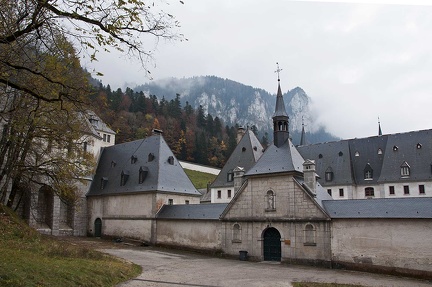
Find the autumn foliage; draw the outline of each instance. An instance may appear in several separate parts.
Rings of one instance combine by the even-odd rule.
[[[237,127],[224,126],[223,122],[217,117],[213,118],[210,114],[205,115],[202,106],[197,111],[188,103],[182,106],[180,100],[180,94],[168,102],[163,96],[160,101],[156,95],[146,95],[142,92],[136,92],[128,88],[124,92],[120,89],[112,92],[109,85],[105,87],[100,85],[91,97],[93,105],[101,117],[113,130],[117,132],[116,143],[122,143],[150,136],[153,129],[159,129],[163,131],[163,136],[178,159],[203,164],[222,167],[235,147],[236,141]]]

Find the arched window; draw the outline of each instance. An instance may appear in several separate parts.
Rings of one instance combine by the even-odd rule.
[[[268,190],[270,191],[267,191],[266,198],[267,205],[266,210],[268,210],[272,211],[276,209],[275,206],[275,194],[272,190]]]
[[[373,178],[373,170],[370,164],[368,163],[367,163],[364,170],[364,179],[367,180],[372,180]]]
[[[315,235],[316,231],[314,226],[311,224],[309,223],[305,225],[304,234],[304,245],[309,246],[316,246],[316,242],[315,240],[316,236]]]
[[[232,234],[233,232],[232,242],[235,243],[240,243],[241,241],[241,228],[240,224],[236,223],[233,225]]]
[[[366,188],[365,189],[365,197],[373,197],[374,195],[374,188],[372,187],[368,187]]]

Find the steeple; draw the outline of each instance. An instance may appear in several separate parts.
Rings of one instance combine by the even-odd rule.
[[[378,132],[378,136],[382,136],[382,130],[381,129],[379,117],[378,118],[378,125],[379,127]]]
[[[302,146],[306,144],[306,139],[304,125],[304,120],[302,115],[302,129],[300,142],[300,146]]]
[[[280,85],[280,72],[283,70],[279,68],[279,64],[277,62],[277,70],[275,71],[278,75],[278,90],[277,94],[275,112],[273,116],[274,132],[274,145],[278,147],[282,146],[289,138],[288,126],[288,122],[289,118],[286,111]]]

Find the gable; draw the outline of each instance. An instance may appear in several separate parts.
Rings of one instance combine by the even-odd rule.
[[[261,156],[263,153],[263,148],[261,144],[254,134],[251,130],[247,130],[243,137],[239,142],[215,180],[211,185],[212,188],[217,187],[233,186],[233,181],[229,179],[228,174],[233,172],[234,168],[241,167],[246,171],[252,167]]]
[[[221,220],[245,220],[252,221],[291,220],[326,220],[330,218],[320,206],[312,194],[304,188],[301,185],[290,172],[269,177],[250,177],[229,204],[221,216]]]

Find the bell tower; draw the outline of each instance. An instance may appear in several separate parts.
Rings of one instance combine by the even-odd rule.
[[[283,98],[280,85],[280,72],[283,70],[279,68],[279,64],[277,62],[277,70],[275,71],[278,75],[278,90],[277,94],[275,111],[273,115],[274,140],[274,145],[278,147],[282,146],[288,139],[289,135],[288,128],[289,118],[287,114]]]

